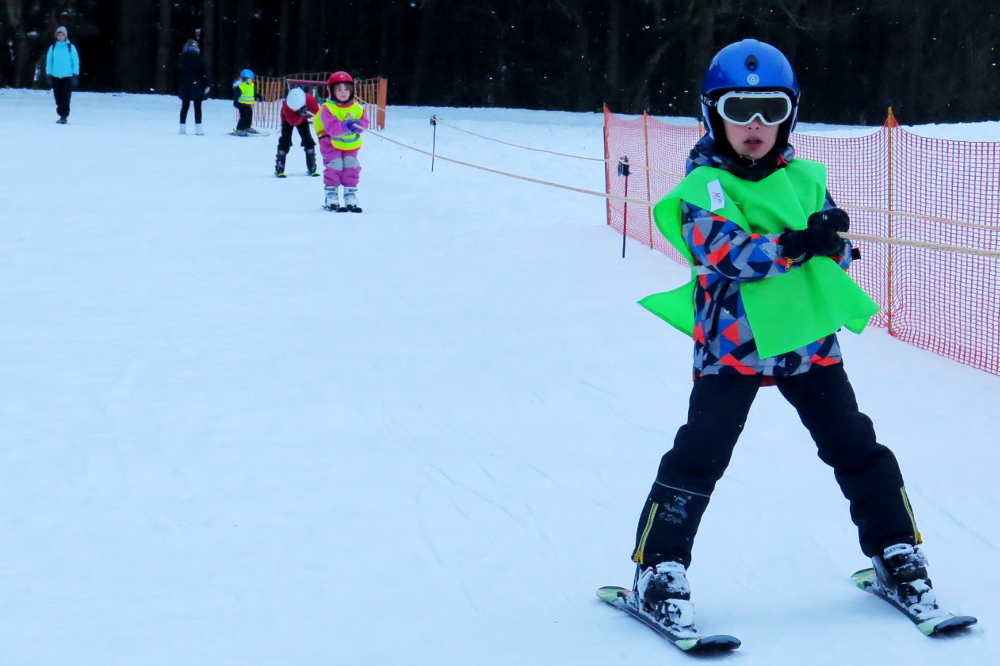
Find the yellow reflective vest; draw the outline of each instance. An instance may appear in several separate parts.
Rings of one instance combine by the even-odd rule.
[[[341,150],[353,150],[362,147],[363,141],[360,133],[349,134],[337,136],[342,132],[338,124],[349,119],[361,120],[365,110],[356,100],[349,106],[343,107],[330,100],[321,106],[320,113],[313,119],[318,139],[325,135],[329,137],[334,148]],[[330,131],[326,130],[329,125]]]
[[[248,80],[240,83],[238,87],[240,92],[239,103],[252,105],[255,101],[255,87],[252,80]]]

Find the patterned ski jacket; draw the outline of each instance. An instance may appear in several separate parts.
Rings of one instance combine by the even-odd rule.
[[[792,263],[781,256],[780,234],[750,234],[728,219],[684,201],[681,205],[683,237],[699,265],[695,291],[694,378],[710,374],[760,374],[766,377],[784,377],[806,372],[814,365],[830,365],[841,362],[841,353],[836,333],[794,351],[767,358],[760,358],[744,307],[740,287],[743,282],[769,278],[795,270]],[[720,153],[710,138],[705,136],[692,151],[687,162],[687,173],[699,166],[710,166],[728,171],[740,177],[747,175],[747,167]],[[851,260],[851,248],[848,240],[843,255],[832,257],[846,270]],[[776,162],[780,169],[794,158],[794,149],[790,144]],[[836,207],[828,191],[824,210]],[[756,180],[768,176],[771,171],[753,173]]]

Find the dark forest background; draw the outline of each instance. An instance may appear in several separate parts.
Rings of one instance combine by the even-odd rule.
[[[890,104],[905,124],[993,119],[1000,116],[1000,84],[997,48],[1000,43],[1000,3],[996,0],[770,0],[303,0],[0,0],[0,86],[40,87],[45,53],[57,26],[66,24],[82,58],[82,90],[175,93],[176,58],[185,40],[196,37],[202,45],[216,96],[228,96],[232,78],[245,66],[263,75],[344,69],[359,77],[383,76],[389,80],[389,104],[516,107],[596,112],[605,102],[613,111],[696,116],[699,81],[711,56],[720,46],[750,36],[775,44],[792,59],[804,90],[801,119],[816,122],[881,124]]]

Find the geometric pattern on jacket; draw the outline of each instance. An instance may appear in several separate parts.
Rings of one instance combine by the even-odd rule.
[[[782,248],[778,241],[780,234],[750,234],[728,219],[682,200],[682,234],[696,261],[694,349],[694,378],[709,374],[759,374],[769,377],[785,377],[806,372],[814,365],[831,365],[841,362],[841,350],[835,333],[794,351],[767,358],[760,358],[744,306],[740,286],[743,282],[770,278],[798,268],[792,262],[782,257]],[[849,240],[842,255],[832,257],[846,270],[852,261]],[[823,210],[836,206],[828,192]],[[713,160],[712,166],[720,166],[719,161]]]

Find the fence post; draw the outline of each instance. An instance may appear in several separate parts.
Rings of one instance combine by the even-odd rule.
[[[434,169],[434,165],[436,149],[436,132],[437,122],[436,115],[432,115],[430,118],[430,123],[433,127],[432,150],[432,157],[431,172],[433,173]]]
[[[887,234],[888,238],[894,238],[893,218],[895,185],[894,178],[894,128],[898,126],[891,107],[889,107],[885,127],[887,131],[888,145],[887,173],[888,189],[888,223]],[[887,249],[888,256],[887,263],[887,330],[891,336],[895,336],[893,325],[894,302],[893,287],[893,264],[894,246],[890,244]]]
[[[608,143],[608,120],[609,112],[606,104],[603,105],[604,117],[604,151],[605,161],[606,193],[610,193],[610,166],[609,162],[610,158]],[[610,199],[606,199],[606,206],[607,224],[611,226],[611,208]]]
[[[628,185],[630,173],[630,166],[626,155],[619,160],[618,171],[619,175],[625,177],[625,190],[624,195],[627,200],[628,195]],[[623,235],[622,258],[625,258],[627,235],[627,222],[628,202],[626,201],[624,205]]]
[[[376,114],[376,123],[379,130],[384,130],[385,124],[385,118],[387,102],[387,80],[378,76],[378,86],[376,98],[377,109]]]
[[[647,200],[650,204],[647,209],[648,210],[649,232],[649,244],[651,250],[654,247],[653,238],[653,220],[651,200],[651,182],[649,167],[650,163],[649,154],[648,125],[648,114],[644,109],[643,116],[644,142],[645,148],[645,156],[647,196]]]

